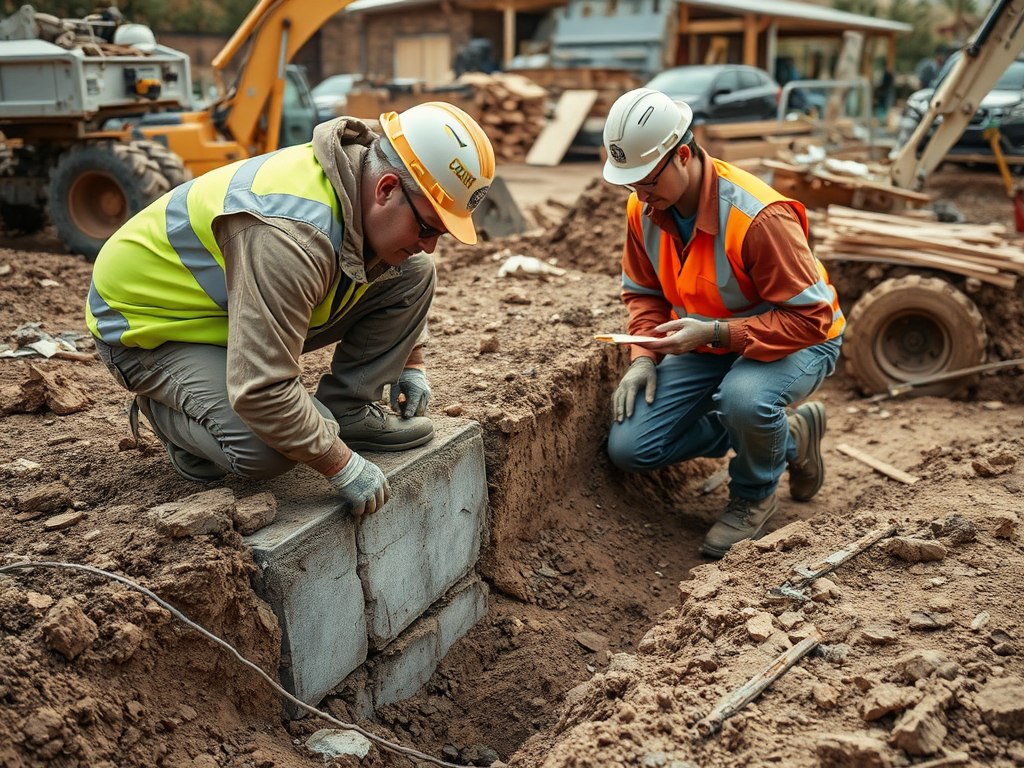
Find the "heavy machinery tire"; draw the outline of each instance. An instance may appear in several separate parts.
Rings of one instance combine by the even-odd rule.
[[[130,144],[143,150],[149,158],[155,161],[172,189],[191,179],[191,174],[186,168],[182,158],[159,142],[144,140],[134,140]]]
[[[981,364],[985,361],[987,338],[984,321],[976,306],[968,297],[944,280],[915,275],[886,280],[862,296],[850,312],[842,348],[847,370],[865,394],[884,393],[889,385],[916,380]],[[911,394],[953,397],[975,383],[975,377],[961,377],[914,387]]]
[[[123,142],[105,141],[77,145],[65,152],[50,173],[49,194],[50,215],[58,236],[71,252],[81,254],[91,261],[95,259],[104,242],[133,215],[140,211],[171,188],[157,164],[142,149]]]

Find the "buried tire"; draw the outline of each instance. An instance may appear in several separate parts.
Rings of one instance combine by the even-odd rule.
[[[158,164],[141,149],[122,142],[100,142],[74,146],[64,154],[50,173],[49,196],[50,215],[58,236],[70,252],[82,254],[89,260],[94,260],[105,241],[130,218],[170,189],[169,183],[161,172]]]
[[[974,303],[962,293],[944,280],[911,275],[902,278],[886,280],[861,297],[851,311],[842,349],[847,370],[865,394],[883,393],[891,385],[920,379],[978,365],[984,362],[987,339],[983,318]],[[976,377],[966,376],[915,387],[912,394],[950,397],[957,395],[976,382]]]

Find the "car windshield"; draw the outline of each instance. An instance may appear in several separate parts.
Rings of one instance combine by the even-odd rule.
[[[348,77],[334,76],[323,81],[313,88],[311,92],[314,97],[319,96],[340,96],[345,95],[353,88],[353,77]]]
[[[649,81],[646,87],[670,94],[675,93],[701,93],[709,90],[714,79],[720,73],[719,69],[689,68],[667,70],[662,72]]]
[[[992,89],[994,90],[1024,90],[1024,61],[1014,61]]]

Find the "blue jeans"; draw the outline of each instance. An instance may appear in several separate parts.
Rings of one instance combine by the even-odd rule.
[[[755,361],[733,353],[724,355],[693,353],[666,357],[657,367],[657,386],[653,404],[647,404],[642,390],[638,392],[633,417],[612,424],[608,446],[609,457],[616,466],[629,472],[643,472],[699,457],[721,458],[732,448],[736,454],[729,464],[731,495],[758,501],[773,494],[787,462],[795,457],[795,444],[789,433],[785,407],[809,397],[834,370],[841,345],[841,337],[804,349],[772,362]]]

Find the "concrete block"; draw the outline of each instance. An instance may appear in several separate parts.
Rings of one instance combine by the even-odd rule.
[[[392,491],[392,501],[380,512],[364,520],[358,530],[359,573],[364,584],[370,647],[382,649],[475,567],[486,522],[487,492],[481,427],[473,422],[461,422],[452,427],[447,419],[439,424],[446,430],[430,443],[431,449],[372,456],[387,474]]]
[[[486,614],[488,590],[486,585],[475,573],[459,582],[444,598],[418,619],[391,644],[365,664],[369,674],[368,684],[374,709],[408,698],[424,686],[451,647],[460,638]]]
[[[302,466],[252,490],[271,491],[278,503],[276,521],[246,538],[260,572],[254,582],[258,592],[272,607],[283,629],[281,682],[294,696],[310,704],[318,701],[365,661],[371,639],[375,648],[384,647],[472,569],[477,561],[486,518],[486,483],[481,429],[475,422],[445,419],[437,423],[437,437],[425,446],[405,452],[364,454],[384,471],[391,487],[391,500],[381,512],[356,522],[323,478]],[[436,646],[428,654],[436,665]]]
[[[303,467],[275,481],[273,491],[278,503],[278,520],[246,538],[259,569],[256,590],[272,607],[282,627],[282,663],[280,671],[281,684],[300,700],[313,704],[320,700],[337,682],[363,663],[367,654],[366,616],[362,585],[357,572],[355,521],[341,510],[341,504],[321,477]]]

